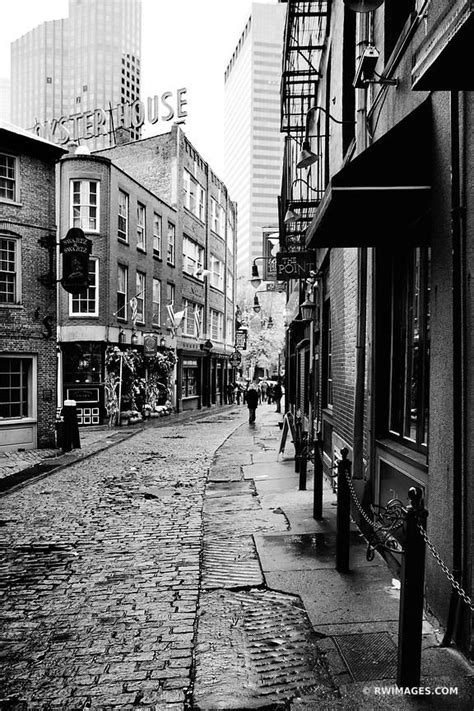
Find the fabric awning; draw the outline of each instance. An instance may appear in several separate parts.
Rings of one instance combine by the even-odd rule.
[[[351,161],[331,179],[313,220],[306,232],[306,244],[307,248],[332,247],[380,246],[389,244],[394,241],[421,244],[426,241],[426,230],[414,230],[414,225],[424,217],[429,209],[431,184],[431,108],[429,98],[415,109],[378,140]]]
[[[429,31],[416,52],[412,74],[412,90],[474,90],[474,73],[468,59],[471,50],[474,33],[474,0],[454,0],[447,10]]]

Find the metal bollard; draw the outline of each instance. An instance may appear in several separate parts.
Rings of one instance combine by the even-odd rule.
[[[313,495],[313,517],[316,521],[322,519],[323,497],[323,466],[321,442],[320,435],[318,434],[314,442],[314,464]]]
[[[351,466],[351,462],[347,459],[348,449],[344,447],[341,451],[342,459],[338,462],[337,469],[337,526],[336,549],[336,570],[340,572],[345,573],[349,571],[349,547],[350,525],[350,491],[346,476],[346,470],[350,477]]]
[[[63,404],[62,414],[64,419],[63,428],[62,450],[66,453],[72,449],[80,448],[80,440],[77,415],[76,404],[76,400],[65,400]]]
[[[308,432],[303,432],[301,436],[300,451],[299,456],[300,460],[299,465],[299,490],[306,490],[307,463],[308,459]]]
[[[428,513],[424,507],[421,488],[411,487],[408,493],[410,503],[407,507],[404,528],[404,553],[402,563],[398,642],[397,686],[406,687],[416,687],[420,684],[423,610],[424,593],[425,542],[418,526],[426,527],[426,521]]]

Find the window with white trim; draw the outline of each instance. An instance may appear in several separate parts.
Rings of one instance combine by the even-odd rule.
[[[153,306],[152,315],[152,324],[155,326],[160,326],[161,316],[161,281],[153,277],[153,299],[152,308]]]
[[[171,265],[175,265],[176,236],[176,232],[175,225],[172,223],[168,222],[168,229],[167,252],[167,263]]]
[[[153,251],[154,255],[161,259],[162,257],[162,217],[156,213],[154,213],[153,224]]]
[[[128,289],[128,267],[124,265],[119,264],[117,274],[117,310],[116,314],[118,319],[123,320],[127,320]]]
[[[69,316],[88,316],[90,317],[98,316],[99,312],[99,292],[98,288],[99,262],[98,258],[89,258],[89,285],[86,291],[79,294],[70,294],[69,301]]]
[[[218,201],[211,197],[211,229],[217,234],[222,237],[224,237],[225,231],[225,211]]]
[[[219,341],[223,341],[223,313],[217,311],[213,309],[210,310],[211,332],[211,339]]]
[[[205,213],[205,201],[206,191],[187,169],[183,169],[184,203],[185,207],[202,221],[204,221]]]
[[[194,276],[197,269],[203,267],[204,252],[204,248],[194,241],[185,235],[183,238],[183,271]]]
[[[17,160],[15,156],[3,153],[0,153],[0,199],[4,200],[17,201]]]
[[[9,304],[18,304],[21,302],[20,279],[21,272],[20,245],[20,239],[10,235],[0,233],[0,304],[4,305]]]
[[[144,273],[137,271],[136,274],[136,289],[137,311],[137,322],[144,323],[145,321],[145,300],[146,280],[146,276]]]
[[[95,232],[99,231],[99,199],[100,185],[98,181],[84,180],[71,180],[71,189],[70,194],[71,198],[70,221],[70,226],[82,229],[85,232]]]
[[[167,282],[166,293],[166,301],[167,305],[174,305],[175,303],[175,284],[173,283]]]
[[[33,377],[33,359],[21,357],[0,356],[0,419],[19,419],[33,416],[33,393],[32,389]]]
[[[128,194],[123,191],[119,189],[118,194],[118,239],[123,241],[128,242],[128,226],[129,204],[129,198]]]
[[[224,265],[222,261],[211,255],[210,264],[211,269],[211,273],[210,282],[212,286],[222,291],[224,290]]]
[[[137,248],[146,251],[146,210],[144,205],[137,203]]]

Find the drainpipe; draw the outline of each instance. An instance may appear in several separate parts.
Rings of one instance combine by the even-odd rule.
[[[365,398],[365,370],[366,352],[367,272],[367,247],[359,247],[358,252],[358,278],[357,301],[357,329],[356,352],[356,362],[354,404],[353,449],[353,479],[363,479],[363,445]]]
[[[466,310],[464,269],[465,249],[464,210],[461,188],[460,173],[460,126],[459,115],[460,109],[459,94],[453,90],[450,95],[451,124],[451,230],[452,252],[452,298],[453,348],[452,352],[453,362],[453,459],[452,519],[453,575],[463,588],[468,586],[468,545],[465,537],[467,497],[466,478],[466,373],[465,314]],[[458,643],[465,648],[468,641],[466,634],[468,625],[467,610],[453,589],[451,597],[446,632],[442,644],[448,646],[453,636],[457,639]]]

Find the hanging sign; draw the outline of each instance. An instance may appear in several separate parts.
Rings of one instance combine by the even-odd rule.
[[[235,333],[235,348],[238,350],[247,350],[247,329],[238,329]]]
[[[277,261],[277,279],[283,281],[288,281],[294,279],[308,278],[311,271],[315,271],[315,252],[306,251],[306,252],[283,253],[281,252],[276,255]]]
[[[143,350],[144,357],[151,358],[155,358],[157,354],[157,340],[156,336],[152,335],[145,335],[143,339],[144,352]]]
[[[92,248],[92,241],[86,238],[82,229],[78,228],[71,228],[60,242],[60,252],[62,255],[62,269],[63,275],[61,281],[63,288],[68,292],[72,294],[78,294],[83,292],[89,287],[89,258]]]

